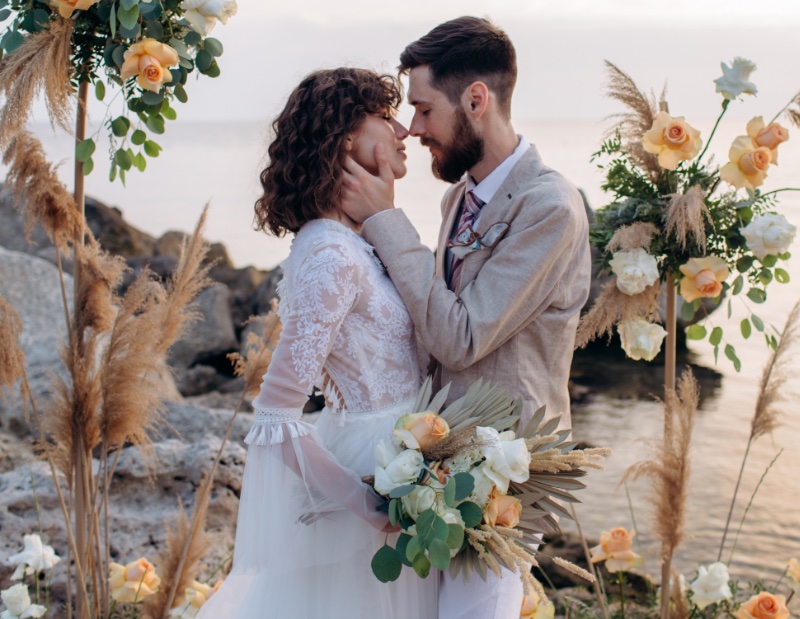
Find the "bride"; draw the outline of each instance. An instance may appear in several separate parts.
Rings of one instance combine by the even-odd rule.
[[[241,495],[232,573],[202,608],[199,618],[310,619],[316,617],[343,619],[434,619],[437,614],[437,577],[421,580],[408,568],[394,583],[381,584],[371,572],[371,558],[393,532],[385,513],[376,509],[382,501],[360,478],[374,473],[374,448],[379,439],[389,437],[397,417],[409,411],[421,380],[412,322],[399,296],[371,246],[358,235],[358,226],[339,210],[344,158],[348,155],[376,175],[375,147],[381,144],[396,179],[406,175],[404,140],[409,132],[393,118],[402,96],[396,79],[366,70],[344,68],[314,72],[301,82],[272,126],[276,137],[269,147],[269,163],[260,175],[264,193],[255,206],[257,228],[276,234],[295,233],[279,289],[282,335],[254,404],[256,421],[244,441],[249,445]],[[326,395],[326,405],[315,426],[301,419],[302,410],[313,385]]]

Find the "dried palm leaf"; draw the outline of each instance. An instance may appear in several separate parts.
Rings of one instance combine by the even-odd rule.
[[[70,60],[73,25],[72,20],[55,18],[41,32],[27,36],[22,46],[13,53],[5,56],[0,63],[0,94],[5,100],[0,111],[0,149],[3,149],[28,120],[33,102],[38,94],[43,90],[51,122],[69,132],[72,116],[71,101],[75,91],[70,84],[71,66]]]

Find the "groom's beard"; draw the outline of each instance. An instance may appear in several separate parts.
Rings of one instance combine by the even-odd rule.
[[[461,179],[465,172],[477,164],[483,158],[484,144],[483,139],[477,135],[466,114],[461,108],[457,107],[455,111],[455,121],[452,141],[446,147],[433,138],[422,138],[421,143],[425,146],[434,146],[441,152],[440,157],[432,156],[431,168],[435,177],[450,183],[454,183]]]

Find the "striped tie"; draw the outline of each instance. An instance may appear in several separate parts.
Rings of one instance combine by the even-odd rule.
[[[466,245],[474,240],[473,224],[480,210],[484,206],[484,202],[475,195],[473,191],[466,191],[462,212],[453,244],[462,245]],[[453,291],[458,291],[460,283],[463,260],[453,255],[451,267],[450,284],[449,288]]]

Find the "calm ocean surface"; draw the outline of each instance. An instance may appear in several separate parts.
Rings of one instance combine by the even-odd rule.
[[[211,203],[207,235],[212,240],[225,242],[235,264],[271,268],[288,254],[289,240],[267,237],[251,230],[252,204],[258,194],[257,176],[262,166],[267,138],[267,123],[226,123],[206,124],[177,122],[157,141],[166,149],[157,160],[149,160],[146,174],[130,173],[127,188],[107,182],[108,164],[101,160],[102,140],[95,156],[95,171],[87,178],[87,193],[121,209],[129,222],[157,236],[169,229],[190,230],[206,201]],[[687,520],[687,538],[677,553],[676,565],[689,578],[699,563],[715,562],[722,529],[747,439],[767,350],[760,333],[744,341],[737,326],[748,310],[737,298],[731,320],[721,313],[711,316],[715,325],[722,325],[744,364],[738,375],[725,358],[716,365],[708,343],[691,343],[691,362],[701,368],[703,393],[692,445],[692,479]],[[601,531],[616,526],[633,527],[625,489],[617,486],[626,467],[651,455],[651,442],[661,435],[662,409],[649,394],[659,394],[663,366],[626,363],[610,364],[599,358],[596,365],[603,370],[602,386],[595,386],[587,402],[572,408],[575,438],[614,449],[604,471],[591,471],[577,511],[587,536],[598,537]],[[796,396],[788,398],[779,430],[754,444],[743,481],[727,549],[749,498],[768,464],[781,449],[785,450],[766,477],[749,512],[730,568],[734,578],[777,580],[791,556],[800,557],[800,482],[797,456],[800,451],[800,405]],[[600,173],[588,158],[597,148],[606,123],[558,121],[517,122],[517,129],[539,148],[545,163],[559,170],[584,190],[593,208],[604,204]],[[409,175],[396,186],[397,204],[406,210],[426,244],[434,245],[439,223],[439,199],[446,185],[430,176],[428,152],[414,139],[408,139]],[[765,323],[781,330],[793,305],[800,299],[800,259],[794,257],[788,267],[793,280],[787,285],[771,284],[767,304],[754,308]],[[639,541],[649,572],[658,573],[658,544],[652,539],[646,481],[628,484]],[[781,147],[780,167],[771,169],[765,188],[800,187],[800,132],[792,130],[794,140]],[[54,137],[48,125],[35,126],[53,161],[66,160],[59,173],[71,179],[71,145],[68,137]],[[743,131],[744,122],[726,120],[711,146],[718,159],[725,158],[730,140]],[[784,193],[780,209],[792,223],[800,227],[800,193]],[[696,126],[707,136],[714,120]],[[800,240],[792,251],[800,254]],[[586,372],[592,375],[592,360]]]

